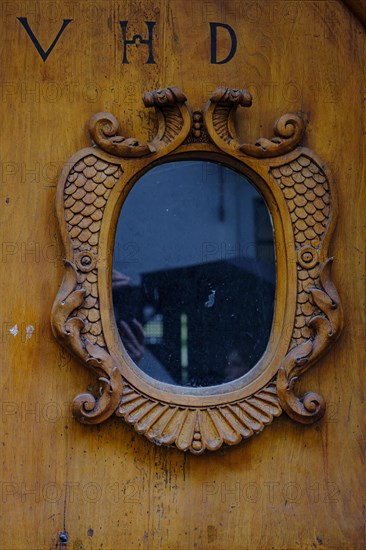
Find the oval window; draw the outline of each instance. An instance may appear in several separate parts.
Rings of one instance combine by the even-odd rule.
[[[172,384],[189,387],[218,385],[241,377],[254,367],[265,351],[270,337],[274,313],[276,268],[272,221],[264,199],[253,184],[241,174],[222,164],[198,160],[165,163],[152,168],[137,181],[124,202],[117,225],[113,260],[112,283],[114,313],[119,335],[128,354],[141,370],[157,380]]]

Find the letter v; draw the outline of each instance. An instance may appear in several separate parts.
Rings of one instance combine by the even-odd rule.
[[[30,38],[35,46],[37,50],[44,62],[45,62],[55,46],[63,32],[67,26],[73,19],[64,19],[62,26],[58,33],[56,37],[47,51],[44,51],[34,34],[30,27],[28,23],[27,18],[23,17],[18,17],[18,19],[25,29]]]

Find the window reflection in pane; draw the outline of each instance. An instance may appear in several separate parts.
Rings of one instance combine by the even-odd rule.
[[[123,205],[117,227],[113,263],[112,289],[115,318],[121,339],[129,355],[142,370],[157,380],[183,386],[206,386],[219,384],[239,378],[253,367],[263,354],[268,344],[274,313],[275,283],[275,257],[272,224],[266,204],[257,190],[244,176],[227,167],[216,163],[196,160],[166,163],[153,168],[137,181]]]

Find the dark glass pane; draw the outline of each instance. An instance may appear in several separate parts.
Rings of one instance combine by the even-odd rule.
[[[114,312],[121,340],[130,356],[142,370],[157,380],[183,386],[206,386],[220,384],[241,377],[257,363],[267,347],[273,320],[275,292],[275,259],[272,224],[265,202],[254,186],[242,175],[223,165],[205,161],[170,162],[153,168],[137,181],[123,205],[118,222],[113,260],[113,276],[112,281]]]

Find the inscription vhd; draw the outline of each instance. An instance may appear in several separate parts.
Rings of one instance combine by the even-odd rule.
[[[236,52],[237,46],[237,40],[235,31],[231,26],[225,23],[217,22],[209,22],[210,40],[210,64],[225,64],[232,60]],[[145,64],[155,64],[154,51],[154,34],[156,21],[144,21],[147,28],[145,35],[137,33],[129,37],[128,32],[128,21],[119,21],[122,33],[123,53],[122,64],[129,64],[128,57],[128,47],[133,46],[138,47],[142,46],[146,48],[148,56]],[[67,27],[74,20],[70,19],[64,19],[57,34],[48,48],[45,50],[34,33],[28,21],[28,17],[18,17],[19,22],[21,23],[43,61],[45,62],[57,44]],[[220,34],[227,33],[230,40],[230,47],[229,51],[222,51],[218,54],[218,29],[220,29]]]

